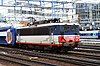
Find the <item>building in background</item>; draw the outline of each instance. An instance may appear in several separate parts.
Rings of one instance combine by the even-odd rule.
[[[51,19],[56,18],[61,18],[62,20],[66,20],[70,22],[76,22],[77,18],[78,15],[76,14],[75,10],[75,6],[74,4],[76,3],[69,1],[70,2],[66,1],[61,1],[49,0],[51,1],[45,0],[26,0],[28,1],[24,0],[11,0],[6,2],[6,0],[2,0],[1,5],[2,9],[1,14],[4,15],[0,17],[3,17],[1,18],[7,20],[9,22],[18,22],[22,20],[24,20],[28,17],[33,17],[37,20]]]
[[[1,0],[0,3],[1,6],[0,7],[1,11],[0,9],[0,15],[1,19],[5,20],[10,23],[12,22],[16,23],[21,21],[24,20],[28,20],[25,18],[29,17],[33,17],[37,20],[51,19],[56,18],[61,18],[62,20],[66,20],[72,22],[80,22],[81,25],[86,26],[90,28],[92,27],[89,25],[93,25],[98,24],[95,26],[99,26],[100,20],[100,2],[96,3],[92,3],[82,2],[81,3],[77,1],[79,0],[67,0],[69,1],[61,0]]]
[[[77,3],[76,6],[77,10],[76,8],[76,14],[79,14],[80,19],[80,23],[83,27],[88,28],[90,29],[95,28],[100,26],[100,3]]]

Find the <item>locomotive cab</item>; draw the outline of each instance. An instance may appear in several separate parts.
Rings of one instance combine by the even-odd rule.
[[[80,42],[79,29],[79,25],[71,24],[66,25],[68,24],[63,24],[65,25],[60,25],[52,26],[50,30],[51,36],[53,37],[52,40],[52,44],[59,44],[57,45],[65,50],[70,48],[71,49],[75,48],[78,44]]]
[[[62,25],[61,29],[60,34],[58,37],[58,42],[62,44],[62,46],[66,48],[66,47],[71,48],[71,49],[76,47],[80,41],[79,31],[78,27],[79,29],[79,25],[72,24],[74,25]]]

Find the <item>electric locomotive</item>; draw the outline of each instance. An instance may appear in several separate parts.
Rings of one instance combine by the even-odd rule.
[[[26,47],[34,49],[45,50],[49,50],[60,51],[64,50],[65,51],[71,50],[76,47],[77,47],[77,46],[80,41],[79,29],[79,25],[78,23],[74,23],[58,22],[53,21],[55,22],[53,22],[49,20],[50,21],[43,21],[46,23],[39,24],[41,23],[36,23],[32,25],[23,26],[21,27],[22,26],[18,27],[13,27],[15,26],[11,27],[11,26],[7,28],[7,27],[2,28],[4,29],[0,28],[0,45],[1,44],[10,44],[17,45],[22,47]],[[1,33],[5,33],[5,35],[1,34]],[[3,35],[3,40],[2,38]]]

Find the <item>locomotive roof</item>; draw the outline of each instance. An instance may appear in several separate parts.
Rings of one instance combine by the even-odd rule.
[[[45,24],[32,25],[30,26],[18,27],[17,29],[29,28],[42,27],[49,26],[62,25],[80,25],[77,23],[47,23]]]

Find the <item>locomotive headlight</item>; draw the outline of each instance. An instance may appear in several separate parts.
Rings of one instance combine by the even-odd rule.
[[[78,37],[79,36],[76,36],[76,40]]]

